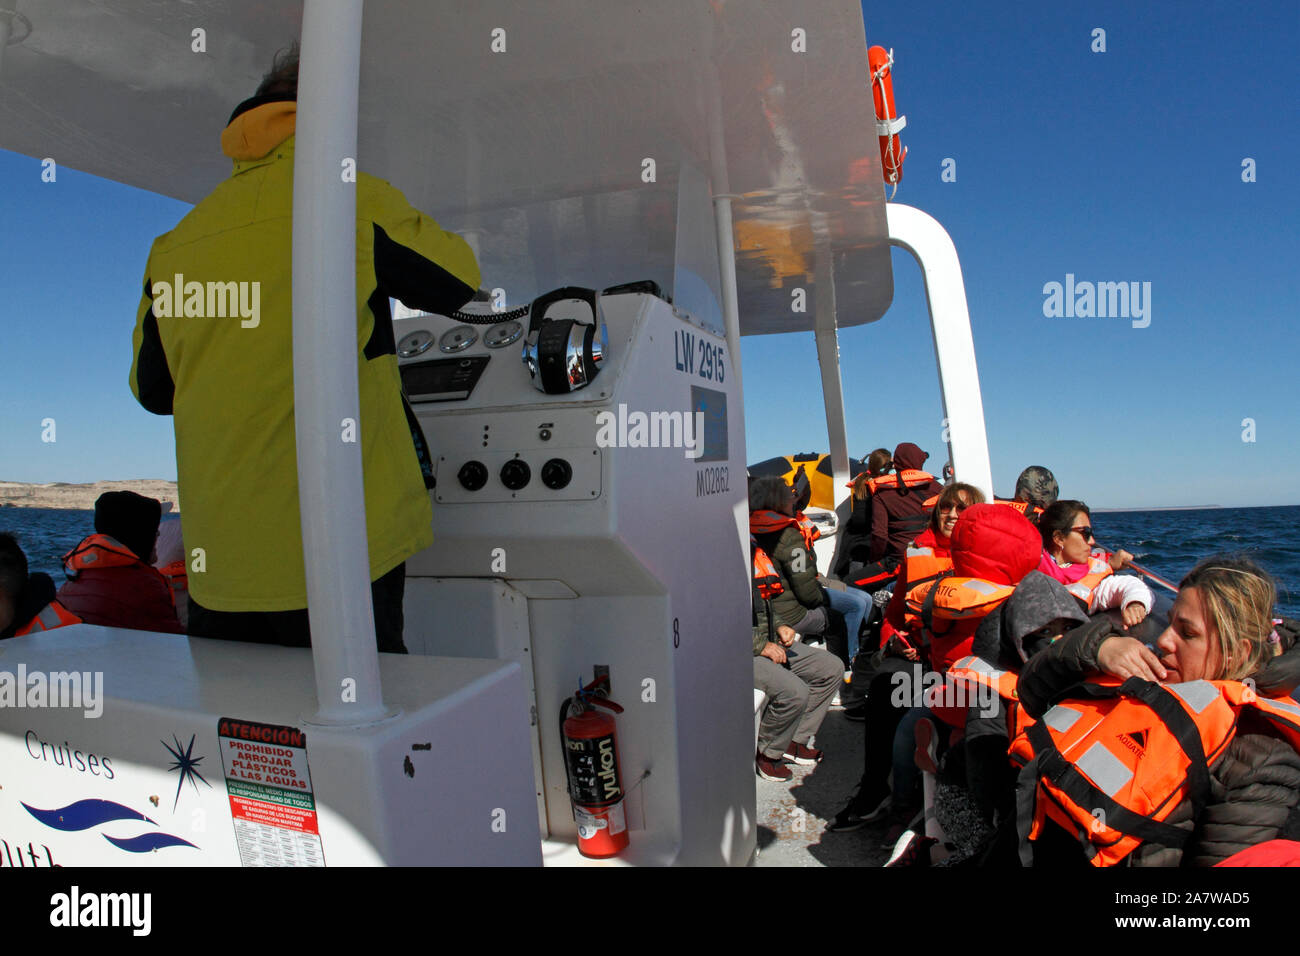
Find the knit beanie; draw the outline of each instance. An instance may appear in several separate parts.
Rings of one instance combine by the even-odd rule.
[[[128,491],[105,492],[96,500],[94,524],[96,532],[112,537],[127,547],[139,558],[147,563],[154,547],[161,516],[161,503],[156,499],[147,497]]]

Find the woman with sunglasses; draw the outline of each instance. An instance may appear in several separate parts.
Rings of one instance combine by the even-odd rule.
[[[1044,547],[1038,570],[1061,582],[1083,605],[1089,615],[1105,610],[1118,609],[1124,626],[1131,627],[1141,623],[1152,609],[1154,597],[1150,589],[1138,577],[1117,575],[1113,573],[1129,565],[1132,555],[1123,550],[1107,555],[1093,555],[1093,539],[1089,509],[1083,502],[1075,500],[1058,500],[1044,511],[1037,522]]]

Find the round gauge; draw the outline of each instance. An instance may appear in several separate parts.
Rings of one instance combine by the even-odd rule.
[[[484,344],[489,348],[493,349],[505,347],[517,341],[523,333],[523,327],[518,321],[510,321],[491,326],[484,334]]]
[[[418,330],[405,335],[398,344],[397,352],[400,357],[408,358],[420,355],[429,349],[434,344],[434,336],[428,330]]]
[[[477,338],[477,331],[470,325],[459,325],[444,333],[439,341],[440,351],[448,354],[461,352],[473,345]]]

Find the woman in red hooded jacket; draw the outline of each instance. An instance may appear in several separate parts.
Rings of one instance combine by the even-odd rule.
[[[907,598],[910,609],[921,614],[926,642],[924,653],[932,669],[942,674],[961,657],[969,655],[974,635],[985,615],[1011,594],[1020,580],[1037,566],[1041,552],[1041,539],[1035,527],[1015,510],[995,503],[971,504],[958,518],[950,538],[954,575],[914,587]],[[893,764],[895,732],[911,704],[918,699],[940,719],[954,727],[964,727],[967,709],[924,697],[914,682],[921,676],[921,663],[906,668],[881,668],[867,695],[864,772],[856,794],[827,829],[845,832],[882,818],[894,800],[887,780]],[[981,600],[980,605],[969,602],[972,596]]]

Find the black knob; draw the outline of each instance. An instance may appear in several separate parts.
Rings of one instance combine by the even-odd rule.
[[[513,491],[521,490],[531,480],[531,470],[525,461],[518,459],[512,459],[504,464],[501,469],[500,476],[503,485]]]
[[[486,484],[489,474],[486,466],[479,461],[471,460],[463,465],[459,471],[457,476],[461,486],[470,492],[480,490]]]
[[[572,468],[566,460],[554,458],[547,461],[543,466],[541,472],[541,480],[549,489],[558,490],[565,488],[570,482],[572,478]]]

